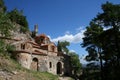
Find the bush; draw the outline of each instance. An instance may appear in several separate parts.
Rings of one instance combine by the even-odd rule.
[[[23,15],[23,11],[21,11],[23,10],[19,11],[16,9],[15,9],[10,12],[8,12],[8,15],[11,21],[16,23],[22,26],[20,28],[21,32],[23,32],[24,33],[29,30],[28,26],[28,22],[27,21],[26,16]]]

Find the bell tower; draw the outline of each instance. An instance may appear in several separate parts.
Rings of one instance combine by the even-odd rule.
[[[39,35],[38,34],[38,27],[37,23],[34,27],[35,36]]]

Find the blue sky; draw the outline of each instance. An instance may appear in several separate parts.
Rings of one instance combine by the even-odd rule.
[[[90,20],[94,18],[98,13],[98,12],[102,12],[101,8],[101,4],[105,3],[107,0],[4,0],[8,10],[9,11],[15,8],[20,9],[18,10],[23,10],[24,14],[26,17],[28,21],[30,30],[33,30],[35,24],[38,24],[39,28],[39,34],[42,33],[43,33],[49,36],[51,40],[51,41],[56,42],[59,40],[61,41],[66,40],[70,42],[71,44],[68,48],[71,50],[76,52],[81,57],[87,53],[84,48],[83,49],[80,45],[82,42],[83,32],[85,31],[85,27],[89,25]],[[120,3],[120,1],[118,0],[109,0],[107,1],[111,2],[115,4],[116,4]],[[80,61],[83,62],[83,60]]]

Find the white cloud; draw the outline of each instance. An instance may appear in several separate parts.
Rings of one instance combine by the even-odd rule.
[[[70,33],[70,31],[67,31],[64,33],[69,35]]]
[[[58,38],[51,39],[52,42],[65,41],[67,41],[71,43],[77,43],[82,42],[82,38],[84,37],[83,32],[84,34],[85,29],[79,28],[79,32],[75,33],[77,34],[71,34],[68,30],[65,34],[65,35],[57,37]],[[77,30],[78,30],[78,29],[77,28]]]
[[[71,43],[78,43],[82,42],[82,38],[85,36],[83,34],[85,30],[83,27],[80,27],[76,29],[76,34],[72,34],[70,31],[66,31],[65,34],[66,35],[60,36],[59,36],[56,38],[51,39],[50,35],[49,37],[52,42],[64,41],[67,41]],[[110,28],[104,28],[104,30],[108,30]]]
[[[71,50],[68,52],[77,52],[75,50]]]
[[[105,31],[111,28],[109,27],[104,27],[103,30],[105,30]]]
[[[83,30],[83,27],[80,27],[76,29],[77,32],[81,32],[79,31]]]

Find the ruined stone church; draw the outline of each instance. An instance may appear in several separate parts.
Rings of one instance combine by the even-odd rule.
[[[16,50],[14,52],[14,56],[21,65],[22,66],[28,69],[42,72],[47,72],[57,75],[57,74],[62,75],[71,75],[70,58],[71,57],[61,52],[58,52],[57,47],[54,43],[50,41],[49,37],[44,34],[37,34],[33,39],[30,35],[30,34],[19,33],[19,32],[18,28],[17,30],[14,31],[16,32],[12,32],[13,37],[14,36],[12,40],[9,41],[10,44],[15,46]],[[35,33],[39,32],[38,31],[38,27],[39,26],[35,25],[34,30]]]

